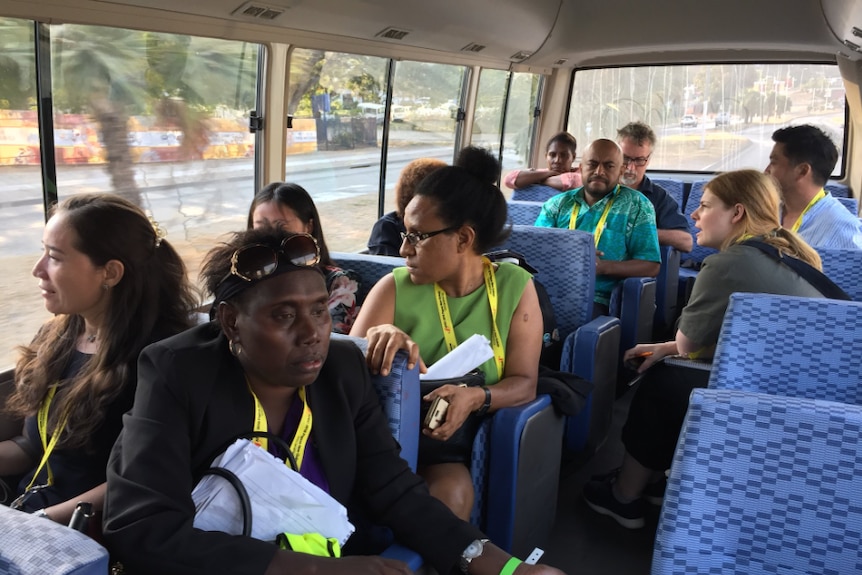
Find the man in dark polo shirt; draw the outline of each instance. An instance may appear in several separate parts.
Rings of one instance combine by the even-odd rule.
[[[659,245],[669,245],[683,252],[690,252],[693,244],[687,220],[682,214],[676,202],[664,189],[650,181],[646,172],[657,138],[651,127],[641,122],[630,122],[618,131],[617,140],[623,152],[624,171],[620,179],[621,184],[639,191],[650,200],[655,208]]]

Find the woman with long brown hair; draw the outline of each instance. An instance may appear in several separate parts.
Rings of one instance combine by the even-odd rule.
[[[647,357],[637,370],[645,375],[632,402],[622,436],[626,451],[622,468],[586,484],[583,496],[590,507],[628,528],[638,528],[644,525],[643,500],[660,504],[663,497],[664,473],[670,466],[691,390],[708,384],[709,371],[658,364],[663,357],[679,355],[700,359],[712,359],[730,294],[736,292],[766,293],[807,297],[823,297],[822,293],[781,260],[795,258],[816,269],[821,269],[820,257],[796,233],[782,228],[779,221],[779,192],[773,179],[755,170],[739,170],[718,175],[706,185],[700,204],[692,215],[698,229],[697,244],[721,250],[704,260],[687,306],[683,309],[675,339],[666,343],[640,344],[626,352],[624,360]],[[776,251],[780,258],[769,255],[757,244]]]
[[[132,407],[136,384],[137,356],[146,345],[190,327],[195,300],[182,260],[161,231],[137,206],[118,196],[109,194],[73,195],[54,208],[43,235],[43,253],[33,269],[47,310],[56,316],[44,324],[29,345],[20,347],[21,355],[15,370],[15,389],[6,406],[11,413],[25,418],[22,436],[0,443],[0,476],[23,475],[14,506],[26,512],[35,512],[61,523],[67,523],[78,501],[91,502],[96,512],[102,511],[105,487],[105,470],[109,452],[122,426],[122,415]]]

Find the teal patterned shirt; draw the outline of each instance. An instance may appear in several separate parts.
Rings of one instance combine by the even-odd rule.
[[[534,225],[540,227],[568,228],[573,208],[576,202],[579,206],[576,229],[593,233],[608,202],[613,199],[597,249],[605,254],[602,259],[620,261],[635,259],[654,262],[661,262],[654,208],[648,199],[636,190],[620,185],[617,190],[590,206],[585,201],[583,187],[555,195],[545,203]],[[598,275],[596,279],[595,302],[608,305],[611,292],[620,280],[614,276]]]

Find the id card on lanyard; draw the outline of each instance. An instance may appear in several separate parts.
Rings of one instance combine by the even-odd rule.
[[[609,213],[620,187],[618,184],[611,194],[611,197],[606,204],[594,231],[593,230],[595,247],[598,248],[599,242],[606,226],[606,221]],[[574,202],[569,222],[568,229],[573,230],[577,229],[577,218],[579,213],[580,205],[577,201]]]
[[[497,324],[498,293],[493,265],[489,259],[483,256],[483,275],[492,317],[492,323],[491,344],[497,369],[498,380],[503,378],[505,362],[505,351]],[[458,346],[458,342],[454,332],[454,327],[449,309],[447,293],[435,282],[434,288],[438,314],[447,350],[450,352]]]
[[[290,444],[290,450],[296,462],[297,472],[301,469],[306,445],[310,436],[312,425],[312,413],[306,397],[306,391],[304,387],[299,387],[297,394],[303,405],[302,415],[296,432]],[[254,424],[254,432],[265,432],[269,430],[265,412],[259,400],[247,381],[249,390],[254,400],[255,407]],[[255,437],[251,441],[259,447],[268,450],[268,441],[266,437]]]

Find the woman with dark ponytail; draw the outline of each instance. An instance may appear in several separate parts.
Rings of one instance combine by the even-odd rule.
[[[20,347],[21,357],[15,369],[15,389],[6,407],[14,414],[25,418],[22,436],[0,443],[0,476],[23,475],[15,507],[67,524],[78,501],[91,502],[97,514],[102,510],[108,454],[121,429],[122,415],[132,407],[135,392],[138,355],[146,345],[189,328],[196,300],[180,256],[164,238],[164,232],[135,205],[114,194],[73,195],[54,208],[43,235],[43,253],[33,269],[47,309],[55,316],[43,326],[29,345]]]
[[[455,166],[441,168],[424,179],[404,212],[405,230],[400,254],[406,258],[406,266],[381,279],[371,290],[350,334],[368,338],[367,362],[373,371],[387,373],[397,349],[407,349],[411,363],[419,363],[421,369],[441,359],[451,348],[477,333],[490,340],[496,356],[479,367],[485,378],[486,387],[441,386],[422,399],[429,402],[439,396],[450,402],[444,423],[435,429],[423,429],[423,435],[442,442],[450,438],[474,412],[482,415],[500,408],[524,404],[535,397],[543,324],[538,300],[530,273],[511,263],[492,264],[483,254],[508,239],[507,206],[503,195],[495,184],[501,169],[496,159],[482,148],[468,147],[461,152]],[[445,502],[460,518],[469,519],[474,497],[468,466],[469,453],[462,453],[458,461],[439,461],[420,446],[419,471],[428,484],[432,494]]]

